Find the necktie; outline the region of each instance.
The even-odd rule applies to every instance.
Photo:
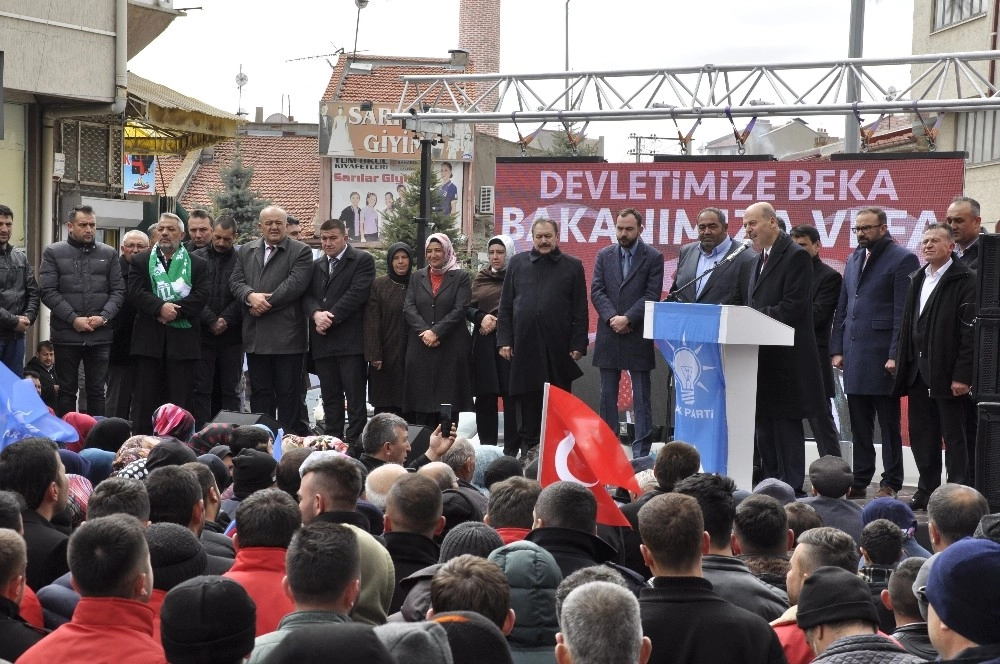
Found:
[[[265,248],[264,264],[266,265],[271,258],[274,252],[274,247],[270,245],[266,245]]]
[[[623,279],[627,277],[629,273],[631,265],[631,254],[629,251],[625,251],[622,256],[622,275]]]
[[[765,250],[762,258],[759,275],[762,274],[768,260],[769,255],[769,251]]]
[[[328,272],[328,277],[332,275],[335,270],[340,258],[332,257],[329,259]]]
[[[862,271],[864,271],[871,256],[871,253],[869,249],[866,249],[865,259],[864,260],[862,268]]]

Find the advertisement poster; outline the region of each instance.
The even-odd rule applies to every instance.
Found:
[[[331,163],[331,216],[345,221],[351,241],[372,243],[381,241],[380,231],[383,215],[392,208],[401,197],[406,186],[406,178],[419,164],[413,161],[402,162],[385,159],[355,159],[334,157]],[[454,213],[457,219],[461,219],[463,181],[462,162],[435,161],[433,165],[440,182],[439,187],[443,200],[441,211]]]
[[[403,160],[420,160],[420,143],[411,132],[405,130],[400,121],[390,119],[390,115],[397,111],[394,105],[373,105],[372,110],[362,110],[360,103],[321,102],[319,108],[319,156],[374,159]],[[433,159],[455,162],[471,161],[473,154],[473,125],[466,123],[452,124],[453,135],[433,147]]]
[[[155,175],[157,162],[154,155],[125,155],[123,162],[123,190],[125,194],[155,195]]]

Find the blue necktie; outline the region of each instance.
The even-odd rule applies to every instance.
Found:
[[[624,280],[627,277],[629,273],[631,265],[631,253],[628,251],[624,251],[622,258],[622,276]]]

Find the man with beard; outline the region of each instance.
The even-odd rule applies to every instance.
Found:
[[[650,372],[655,366],[653,340],[643,338],[643,324],[646,301],[659,301],[662,293],[663,271],[663,256],[643,241],[641,235],[644,229],[641,215],[635,209],[625,208],[619,214],[616,221],[617,244],[601,249],[596,259],[591,287],[591,299],[599,318],[593,362],[600,369],[601,391],[600,415],[617,436],[619,425],[618,397],[622,370],[628,371],[631,378],[635,419],[634,458],[649,455],[652,443],[652,412],[650,396]]]
[[[152,434],[152,413],[159,405],[169,402],[189,411],[193,409],[193,393],[201,355],[200,332],[200,316],[209,295],[210,287],[207,261],[202,257],[190,255],[181,242],[184,232],[183,222],[175,214],[163,213],[158,220],[155,248],[133,256],[128,283],[128,299],[137,312],[133,334],[132,353],[137,359],[137,372],[142,379],[137,381],[135,399],[135,425],[139,433]]]
[[[576,363],[587,351],[589,315],[586,297],[586,281],[582,261],[559,251],[559,230],[556,222],[546,219],[536,219],[530,228],[534,247],[531,251],[515,255],[507,268],[498,313],[497,341],[501,357],[511,362],[510,392],[519,418],[518,429],[522,454],[539,443],[541,425],[543,388],[546,381],[569,392],[573,380],[583,375]]]
[[[738,255],[734,255],[742,245],[734,241],[727,233],[726,213],[716,208],[705,208],[698,216],[698,242],[685,245],[680,249],[675,277],[670,292],[676,301],[716,304],[743,304],[745,295],[740,287],[748,284],[750,271],[757,258],[756,253],[746,248]],[[690,284],[697,276],[718,265],[719,266],[706,276]],[[720,261],[728,261],[725,265],[720,265]]]
[[[0,266],[4,267],[0,273],[0,361],[16,375],[21,377],[25,351],[25,331],[36,319],[39,308],[39,291],[34,276],[34,271],[23,250],[15,250],[10,242],[13,226],[14,212],[5,205],[0,205]]]
[[[122,306],[121,313],[113,320],[114,332],[110,353],[110,362],[108,378],[107,409],[107,417],[115,417],[131,420],[136,373],[135,365],[131,353],[131,342],[135,318],[135,310],[127,300]],[[149,238],[143,231],[131,230],[123,236],[121,248],[120,263],[123,279],[127,281],[133,256],[149,249]]]
[[[841,292],[834,318],[830,347],[832,366],[843,369],[844,391],[847,397],[854,448],[854,480],[848,498],[864,498],[875,471],[874,425],[877,416],[881,431],[883,472],[877,497],[895,497],[903,482],[903,468],[899,397],[891,395],[896,368],[897,345],[910,274],[919,268],[917,257],[896,243],[888,231],[886,214],[881,208],[865,208],[858,212],[853,230],[857,237],[858,248],[847,260]],[[910,507],[925,509],[927,496],[916,496]]]
[[[193,411],[198,429],[204,426],[219,409],[238,411],[240,406],[239,383],[243,362],[241,327],[242,317],[240,308],[232,294],[229,282],[236,260],[234,245],[237,235],[236,221],[229,215],[222,215],[214,223],[211,230],[211,243],[192,254],[205,259],[208,265],[209,294],[206,304],[200,315],[201,327],[201,360],[195,385]]]

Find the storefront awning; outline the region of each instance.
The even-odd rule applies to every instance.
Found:
[[[124,139],[124,151],[128,154],[182,154],[196,148],[205,147],[236,136],[238,126],[243,122],[241,118],[128,72],[128,101]]]

